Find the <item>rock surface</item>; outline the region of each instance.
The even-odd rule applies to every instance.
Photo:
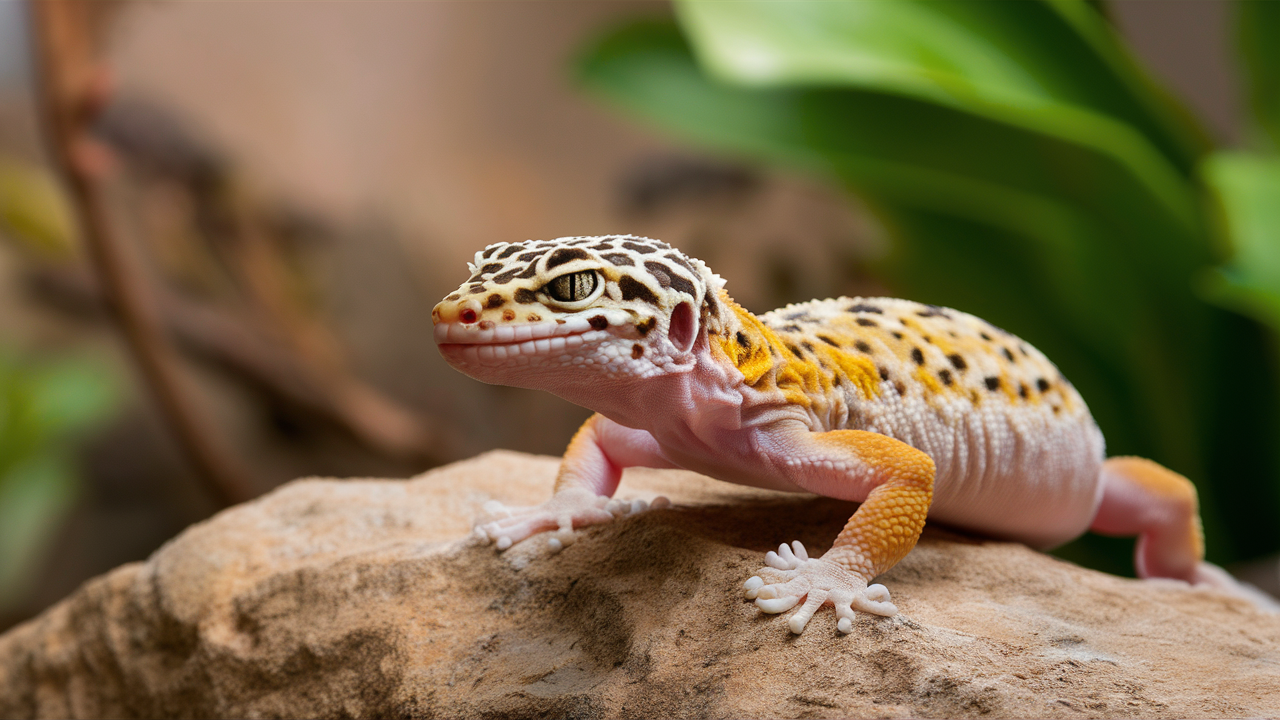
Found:
[[[40,617],[0,637],[0,717],[847,717],[851,716],[1228,717],[1280,715],[1280,617],[1208,590],[1116,578],[1073,566],[1014,544],[977,540],[930,528],[915,551],[883,578],[901,612],[895,619],[861,615],[851,636],[838,635],[830,608],[820,611],[802,636],[791,635],[781,617],[763,615],[741,596],[740,585],[779,542],[799,538],[815,552],[825,550],[853,507],[846,503],[746,489],[675,471],[628,471],[620,495],[638,497],[666,494],[681,505],[591,529],[558,555],[547,555],[541,538],[500,553],[465,536],[480,505],[490,498],[531,505],[548,494],[558,461],[500,451],[434,471],[411,481],[298,481],[187,530],[144,563],[127,565],[94,580]]]

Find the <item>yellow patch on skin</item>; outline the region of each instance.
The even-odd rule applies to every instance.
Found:
[[[938,379],[924,366],[919,366],[916,370],[914,375],[917,381],[924,385],[928,393],[935,395],[941,394],[946,390]]]
[[[851,380],[865,398],[872,398],[878,396],[880,391],[880,379],[876,365],[867,357],[853,355],[832,349],[829,353],[842,374]]]
[[[722,292],[721,301],[734,312],[741,326],[740,331],[748,342],[745,346],[738,340],[736,332],[710,336],[711,343],[743,374],[747,384],[758,389],[760,384],[771,381],[790,403],[810,408],[813,395],[826,393],[831,390],[832,380],[822,370],[821,365],[795,358],[783,340],[771,329]],[[843,352],[823,344],[814,353],[820,352],[868,398],[875,398],[879,393],[879,376],[875,364],[868,358]]]

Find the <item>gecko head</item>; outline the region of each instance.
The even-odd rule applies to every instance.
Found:
[[[444,357],[455,368],[484,382],[550,390],[562,395],[589,378],[651,377],[692,370],[699,336],[705,337],[705,318],[719,312],[717,293],[723,282],[696,259],[690,258],[663,242],[640,237],[615,235],[495,244],[478,253],[470,265],[471,277],[432,309],[436,343]]]

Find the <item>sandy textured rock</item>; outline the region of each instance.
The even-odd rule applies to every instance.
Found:
[[[825,549],[852,508],[846,503],[742,489],[678,471],[628,471],[621,494],[642,497],[664,493],[683,505],[589,530],[581,541],[550,557],[536,539],[503,554],[463,538],[478,507],[490,497],[531,504],[549,492],[557,460],[493,452],[407,481],[299,481],[187,530],[144,563],[125,566],[94,580],[40,617],[0,637],[0,717],[390,717],[646,717],[1035,716],[1230,717],[1280,715],[1280,617],[1206,590],[1120,579],[1075,567],[1014,544],[978,541],[931,528],[915,551],[884,578],[902,612],[895,619],[862,616],[850,636],[838,635],[828,608],[798,637],[742,599],[740,587],[772,545],[798,537],[816,552]]]

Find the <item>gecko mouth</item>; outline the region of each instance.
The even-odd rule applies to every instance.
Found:
[[[575,349],[585,344],[589,335],[607,336],[607,330],[596,330],[586,318],[572,318],[560,323],[545,323],[480,327],[485,324],[440,323],[435,326],[434,336],[441,353],[452,362],[484,365],[527,364],[534,359],[554,355],[572,356]]]

